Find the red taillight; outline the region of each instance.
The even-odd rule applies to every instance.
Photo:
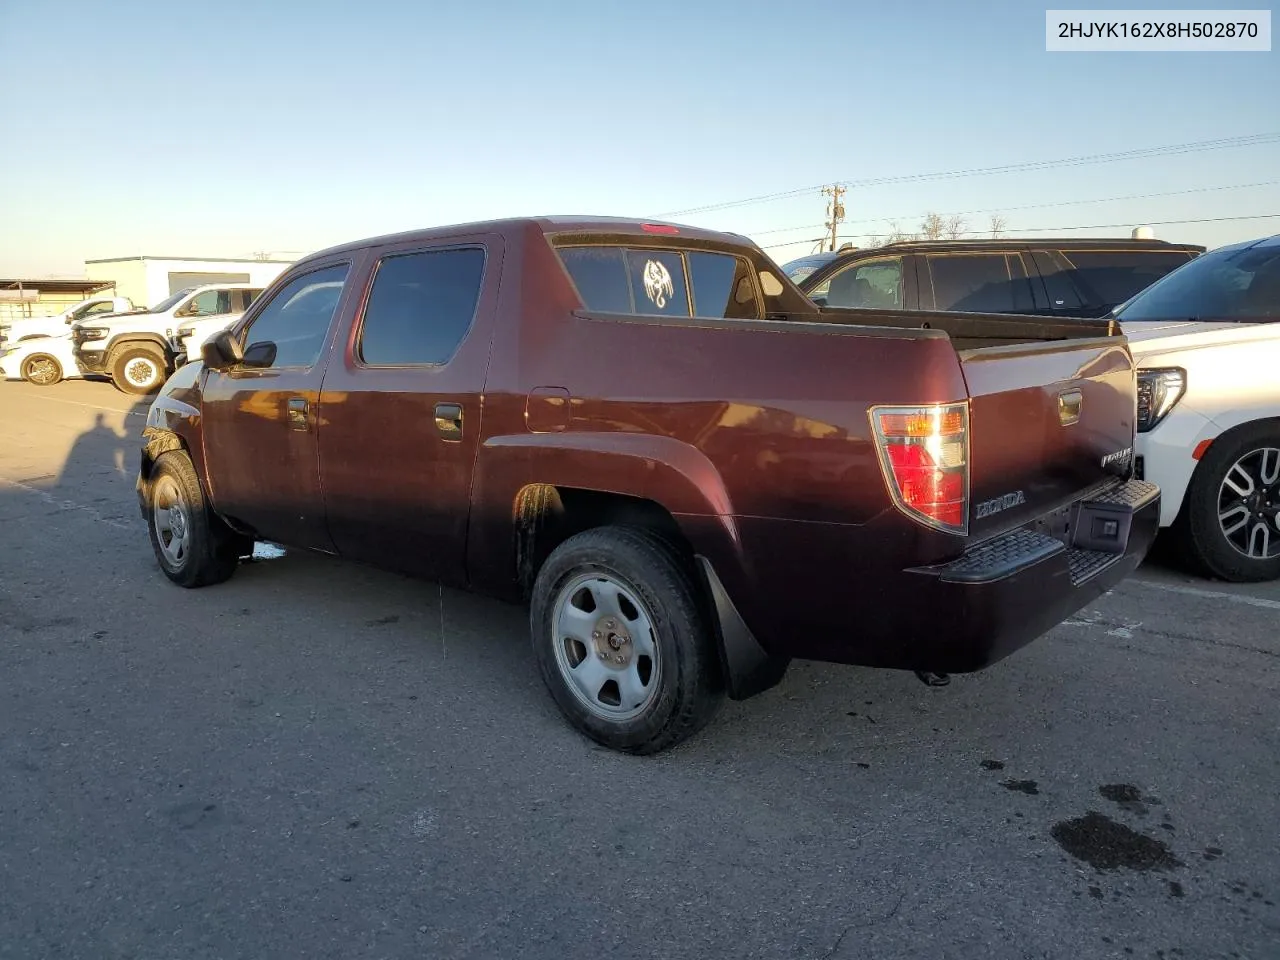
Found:
[[[968,527],[968,407],[966,403],[918,408],[874,408],[871,412],[873,428],[887,482],[898,506],[910,515],[932,526],[954,533],[966,534]]]
[[[649,233],[667,235],[678,235],[679,231],[677,227],[665,224],[654,224],[646,223],[641,225],[641,229],[645,232]]]

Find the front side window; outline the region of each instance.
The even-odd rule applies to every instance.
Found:
[[[230,312],[231,298],[230,290],[206,290],[197,295],[186,308],[184,312],[187,317],[201,317],[225,314]]]
[[[482,289],[486,253],[477,247],[388,256],[379,263],[364,315],[356,353],[366,365],[446,364],[453,357],[472,324]]]
[[[758,319],[763,313],[749,262],[738,256],[708,251],[661,249],[635,249],[607,246],[560,247],[557,251],[588,311],[676,317],[698,316],[711,318]]]
[[[1003,253],[932,255],[925,258],[930,277],[937,311],[946,311],[1009,313],[1017,312],[1026,300],[1027,281],[1022,275],[1020,264],[1013,270],[1010,265],[1010,258]]]
[[[860,262],[830,277],[824,285],[824,294],[820,294],[815,290],[814,295],[825,296],[825,305],[829,307],[867,309],[903,309],[903,260],[897,257]]]
[[[340,264],[298,276],[284,286],[250,324],[243,339],[246,348],[268,341],[276,346],[276,355],[271,367],[310,367],[318,360],[327,332],[337,308],[349,268],[348,264]]]
[[[262,289],[238,289],[230,291],[231,303],[231,310],[228,312],[243,313],[262,292]]]

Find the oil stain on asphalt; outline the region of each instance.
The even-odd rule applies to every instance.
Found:
[[[1110,870],[1125,868],[1139,871],[1162,870],[1184,866],[1164,842],[1140,833],[1096,811],[1090,811],[1084,816],[1056,823],[1051,830],[1051,835],[1068,854],[1100,870]]]

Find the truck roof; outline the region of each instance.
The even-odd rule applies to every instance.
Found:
[[[981,249],[1018,250],[1049,247],[1056,249],[1122,249],[1164,251],[1186,251],[1205,252],[1205,246],[1186,244],[1176,244],[1156,239],[1110,238],[1038,238],[996,239],[952,239],[895,241],[884,246],[896,249],[932,249],[951,246],[967,249]],[[881,247],[847,251],[845,255],[864,253]]]
[[[481,221],[413,230],[367,238],[319,250],[297,262],[302,263],[344,252],[392,243],[441,240],[483,232],[510,234],[536,229],[546,234],[597,234],[648,236],[677,236],[688,239],[752,246],[756,245],[744,236],[658,220],[582,215],[548,215],[542,216]]]

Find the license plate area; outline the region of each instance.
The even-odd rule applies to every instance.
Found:
[[[1100,552],[1123,553],[1127,547],[1134,510],[1129,505],[1095,502],[1084,502],[1076,505],[1073,510],[1070,546],[1075,548]]]

